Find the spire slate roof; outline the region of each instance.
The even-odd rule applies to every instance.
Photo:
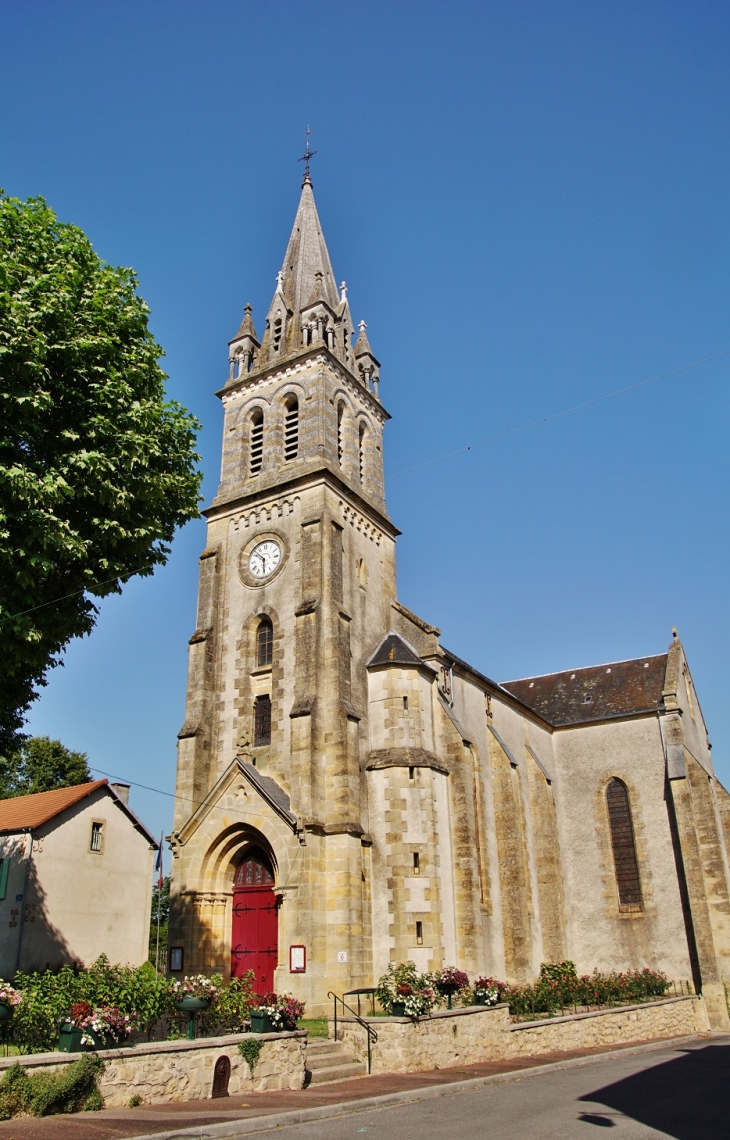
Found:
[[[317,282],[316,275],[318,271],[322,273],[321,295],[334,312],[340,300],[328,252],[317,211],[310,181],[304,181],[299,205],[282,267],[284,296],[289,307],[294,313],[298,313],[309,304]]]
[[[395,664],[424,667],[424,662],[397,633],[391,632],[386,637],[367,664],[367,667]]]
[[[657,711],[661,707],[667,659],[667,653],[648,657],[578,669],[502,683],[501,686],[555,727]]]

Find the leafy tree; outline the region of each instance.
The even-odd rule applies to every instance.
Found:
[[[196,516],[200,481],[195,450],[196,420],[177,403],[165,400],[161,349],[148,329],[148,308],[137,294],[135,272],[103,263],[80,228],[60,222],[41,197],[22,202],[0,193],[0,756],[13,752],[28,708],[69,639],[91,632],[98,612],[91,598],[120,592],[124,581],[134,574],[147,575],[166,562],[175,529]]]
[[[152,964],[157,965],[157,933],[158,911],[159,906],[160,937],[159,942],[159,959],[160,969],[164,972],[166,968],[170,902],[170,876],[166,876],[163,880],[163,885],[161,889],[155,884],[152,894],[151,915],[149,943],[149,960]]]
[[[92,779],[87,762],[87,754],[69,750],[60,741],[44,736],[27,738],[10,758],[0,758],[0,798],[16,797],[84,783]]]

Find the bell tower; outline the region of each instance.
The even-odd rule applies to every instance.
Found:
[[[307,164],[297,212],[260,340],[249,304],[229,349],[229,375],[219,393],[224,409],[221,481],[209,508],[207,542],[201,557],[197,624],[190,645],[186,717],[179,738],[171,932],[186,948],[186,969],[231,969],[229,895],[237,862],[251,843],[268,853],[280,898],[277,986],[291,989],[284,942],[306,944],[309,964],[295,991],[316,1009],[328,986],[347,988],[367,976],[370,941],[367,796],[364,770],[368,749],[366,664],[387,632],[395,593],[395,530],[387,514],[384,496],[382,433],[388,416],[379,397],[379,368],[362,321],[356,338],[344,281],[338,288],[316,208]],[[259,801],[268,797],[271,820]]]

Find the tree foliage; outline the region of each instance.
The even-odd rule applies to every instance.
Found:
[[[92,779],[87,760],[87,753],[68,750],[60,741],[44,736],[24,739],[18,749],[8,757],[0,759],[0,799],[38,793],[84,783]]]
[[[154,885],[152,895],[149,943],[149,960],[155,967],[164,969],[167,961],[170,900],[170,875],[163,878],[163,888]],[[158,911],[159,913],[159,967],[158,964],[158,943],[157,939],[158,927]]]
[[[41,197],[20,202],[0,192],[0,754],[11,752],[29,706],[67,641],[92,630],[97,611],[92,600],[118,591],[132,574],[149,574],[166,561],[175,528],[196,517],[200,478],[194,439],[199,425],[179,404],[165,400],[160,348],[148,328],[149,309],[137,294],[135,272],[103,263],[80,228],[59,221]]]

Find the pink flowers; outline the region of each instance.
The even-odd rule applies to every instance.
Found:
[[[176,1002],[185,997],[192,997],[202,1000],[213,1001],[217,994],[217,988],[205,975],[199,974],[197,975],[187,976],[182,979],[173,981],[169,988],[169,992]]]
[[[0,978],[0,1005],[13,1007],[19,1004],[22,999],[22,995],[9,984]]]

